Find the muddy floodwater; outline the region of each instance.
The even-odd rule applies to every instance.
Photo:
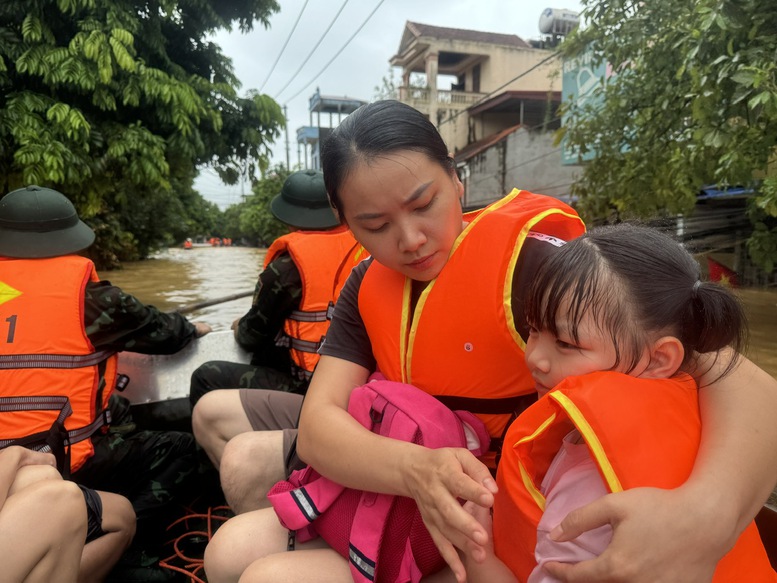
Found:
[[[153,304],[166,312],[221,298],[240,292],[253,291],[257,277],[262,265],[266,250],[247,247],[208,247],[186,249],[172,248],[157,254],[153,258],[139,262],[124,263],[123,269],[102,273],[101,278],[109,280],[145,303]],[[224,330],[229,328],[233,320],[243,315],[251,306],[251,296],[196,310],[186,315],[191,319],[205,321],[216,330]]]
[[[242,247],[196,247],[190,250],[171,248],[148,260],[126,264],[122,270],[102,273],[103,277],[139,298],[143,302],[152,304],[164,310],[172,310],[185,306],[225,297],[234,293],[253,290],[265,253],[265,249]],[[750,341],[748,356],[771,375],[777,377],[777,288],[737,290],[747,309],[750,325]],[[206,321],[216,330],[228,329],[233,320],[243,315],[250,307],[251,297],[218,304],[191,312],[190,319]]]

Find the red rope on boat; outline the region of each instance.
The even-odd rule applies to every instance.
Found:
[[[171,541],[175,553],[171,556],[160,560],[159,565],[164,568],[183,574],[193,583],[207,583],[206,579],[201,578],[200,573],[204,578],[204,561],[201,556],[193,557],[187,556],[186,551],[181,548],[182,544],[193,537],[196,544],[202,544],[196,539],[204,537],[207,546],[219,524],[214,529],[214,522],[223,523],[232,516],[229,506],[208,507],[206,514],[191,512],[173,522],[167,529],[169,531],[182,523],[186,529],[190,528],[189,522],[194,520],[205,521],[206,530],[188,530]],[[225,515],[214,514],[222,511]]]

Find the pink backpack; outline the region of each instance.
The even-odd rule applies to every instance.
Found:
[[[440,570],[445,564],[423,522],[413,498],[367,492],[344,487],[327,479],[309,467],[292,473],[288,480],[277,483],[267,495],[283,526],[296,532],[297,541],[304,542],[320,536],[335,550],[348,559],[355,583],[418,583],[422,577]],[[377,434],[433,448],[450,447],[465,447],[478,457],[488,450],[490,437],[483,423],[471,413],[450,410],[432,396],[411,385],[388,381],[376,374],[370,382],[353,390],[350,396],[348,412],[368,429]]]

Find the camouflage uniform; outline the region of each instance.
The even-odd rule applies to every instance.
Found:
[[[114,393],[110,405],[113,421],[107,433],[92,436],[95,453],[72,477],[73,481],[88,487],[122,494],[130,500],[138,517],[137,532],[133,545],[136,549],[135,558],[142,552],[147,556],[160,553],[158,545],[174,515],[180,513],[180,505],[191,500],[198,483],[198,458],[195,440],[190,433],[174,431],[145,431],[138,428],[132,420],[128,400]],[[129,350],[149,354],[171,354],[181,349],[195,337],[195,327],[184,317],[176,313],[166,314],[151,306],[147,306],[106,281],[87,283],[85,293],[85,330],[95,349]]]
[[[192,406],[207,392],[218,389],[245,388],[263,388],[303,394],[309,386],[303,375],[298,375],[287,348],[276,346],[276,339],[289,315],[299,307],[302,294],[302,283],[299,271],[288,253],[282,253],[272,261],[259,276],[250,310],[239,321],[235,339],[243,348],[252,353],[251,364],[241,364],[223,361],[206,362],[193,372],[191,379],[190,398]]]

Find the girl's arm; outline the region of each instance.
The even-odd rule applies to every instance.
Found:
[[[570,514],[553,534],[560,540],[568,540],[583,532],[604,524],[611,524],[614,530],[613,542],[599,558],[574,565],[550,564],[545,569],[564,582],[602,581],[659,582],[709,582],[718,560],[731,548],[742,531],[756,515],[777,482],[777,382],[743,356],[731,374],[706,385],[718,377],[730,354],[723,353],[717,363],[699,379],[701,413],[703,424],[701,445],[692,474],[684,485],[674,490],[636,489],[606,497]]]
[[[495,555],[492,539],[484,546],[472,547],[462,553],[467,576],[467,583],[517,583],[517,579],[507,566]],[[493,530],[490,509],[468,502],[463,506],[483,527],[490,536]]]
[[[485,544],[488,537],[484,529],[470,514],[463,510],[457,498],[472,501],[485,507],[492,506],[495,484],[487,468],[465,449],[429,449],[414,444],[386,438],[370,432],[348,414],[347,405],[351,390],[367,381],[369,370],[342,359],[323,355],[319,361],[304,402],[299,423],[298,450],[300,457],[328,478],[351,488],[412,497],[416,500],[424,520],[435,542],[459,581],[465,581],[464,568],[453,545],[463,548],[468,539],[479,545]]]

